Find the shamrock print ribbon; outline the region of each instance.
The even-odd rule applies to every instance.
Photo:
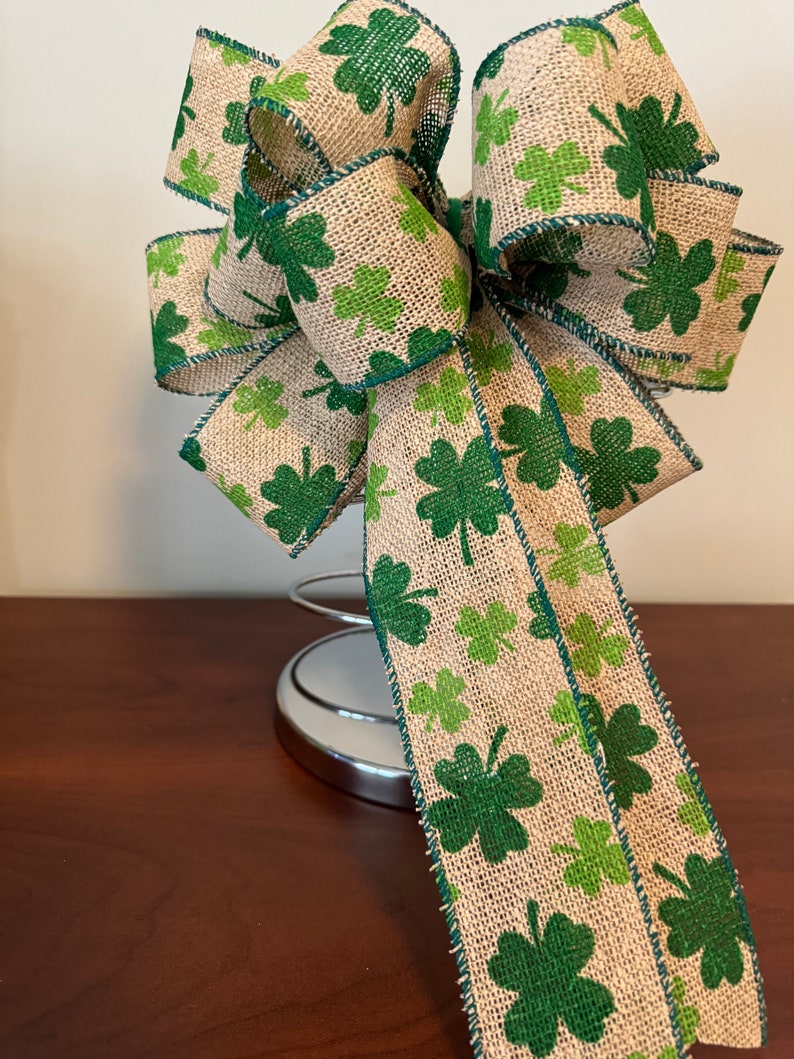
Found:
[[[644,379],[687,389],[723,390],[781,248],[732,227],[740,189],[697,175],[718,154],[647,15],[631,0],[593,18],[548,22],[501,45],[484,60],[474,79],[472,193],[449,200],[436,175],[459,94],[459,60],[449,38],[401,0],[351,0],[285,64],[214,33],[198,31],[165,176],[169,187],[228,216],[224,227],[172,234],[152,243],[147,252],[157,382],[172,392],[215,395],[215,401],[184,442],[181,455],[295,557],[365,488],[365,585],[394,699],[414,790],[453,940],[475,1054],[665,1059],[683,1055],[693,1040],[752,1047],[765,1039],[761,983],[745,904],[724,841],[654,674],[604,540],[602,526],[700,467],[697,457],[649,394]]]

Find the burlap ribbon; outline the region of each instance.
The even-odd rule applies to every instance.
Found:
[[[450,40],[423,16],[395,0],[351,0],[284,65],[215,33],[199,30],[178,117],[166,181],[173,189],[230,215],[225,228],[173,234],[151,244],[148,256],[157,380],[169,391],[219,395],[184,443],[181,455],[220,488],[241,512],[297,556],[366,484],[366,591],[391,684],[416,796],[451,932],[475,1054],[673,1059],[695,1040],[753,1047],[765,1034],[761,984],[744,900],[721,834],[653,672],[602,535],[602,526],[701,465],[639,378],[703,390],[722,390],[781,248],[731,228],[740,189],[695,175],[718,155],[646,14],[631,1],[593,18],[541,25],[495,49],[474,76],[473,193],[449,201],[435,175],[458,97],[459,61]]]

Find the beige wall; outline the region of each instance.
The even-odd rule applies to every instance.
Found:
[[[139,0],[129,5],[96,0],[3,0],[0,42],[1,117],[2,363],[0,398],[0,592],[9,594],[279,593],[293,578],[314,569],[359,564],[360,512],[349,512],[305,558],[294,564],[177,457],[178,443],[208,402],[159,393],[152,383],[143,248],[148,239],[165,231],[206,225],[208,213],[165,192],[160,181],[195,29],[200,23],[285,57],[327,18],[334,0]],[[706,464],[704,470],[633,513],[608,532],[629,595],[636,600],[781,601],[792,595],[791,273],[794,266],[791,201],[792,146],[789,0],[647,0],[646,8],[691,89],[724,160],[712,173],[746,187],[739,225],[789,245],[750,332],[727,395],[675,395],[665,406]],[[442,173],[453,194],[466,190],[470,114],[467,89],[479,59],[498,42],[547,18],[593,12],[571,0],[424,0],[424,9],[458,42],[464,64],[464,100]]]

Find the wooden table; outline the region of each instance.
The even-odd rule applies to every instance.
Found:
[[[382,808],[339,793],[301,770],[280,747],[273,733],[274,686],[281,667],[295,650],[327,627],[281,601],[220,599],[93,601],[0,599],[0,642],[3,703],[0,713],[0,1055],[5,1059],[469,1059],[470,1050],[439,900],[415,814]],[[673,704],[729,842],[746,891],[767,984],[772,1043],[764,1054],[694,1046],[696,1059],[788,1058],[794,1055],[791,981],[786,979],[794,921],[789,769],[792,615],[781,607],[641,606],[638,611],[660,678]]]

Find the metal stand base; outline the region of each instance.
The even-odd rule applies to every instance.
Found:
[[[320,778],[354,795],[389,806],[410,809],[414,803],[391,696],[375,634],[371,627],[361,627],[331,634],[309,645],[293,657],[282,672],[277,687],[276,730],[284,746],[297,761]]]

